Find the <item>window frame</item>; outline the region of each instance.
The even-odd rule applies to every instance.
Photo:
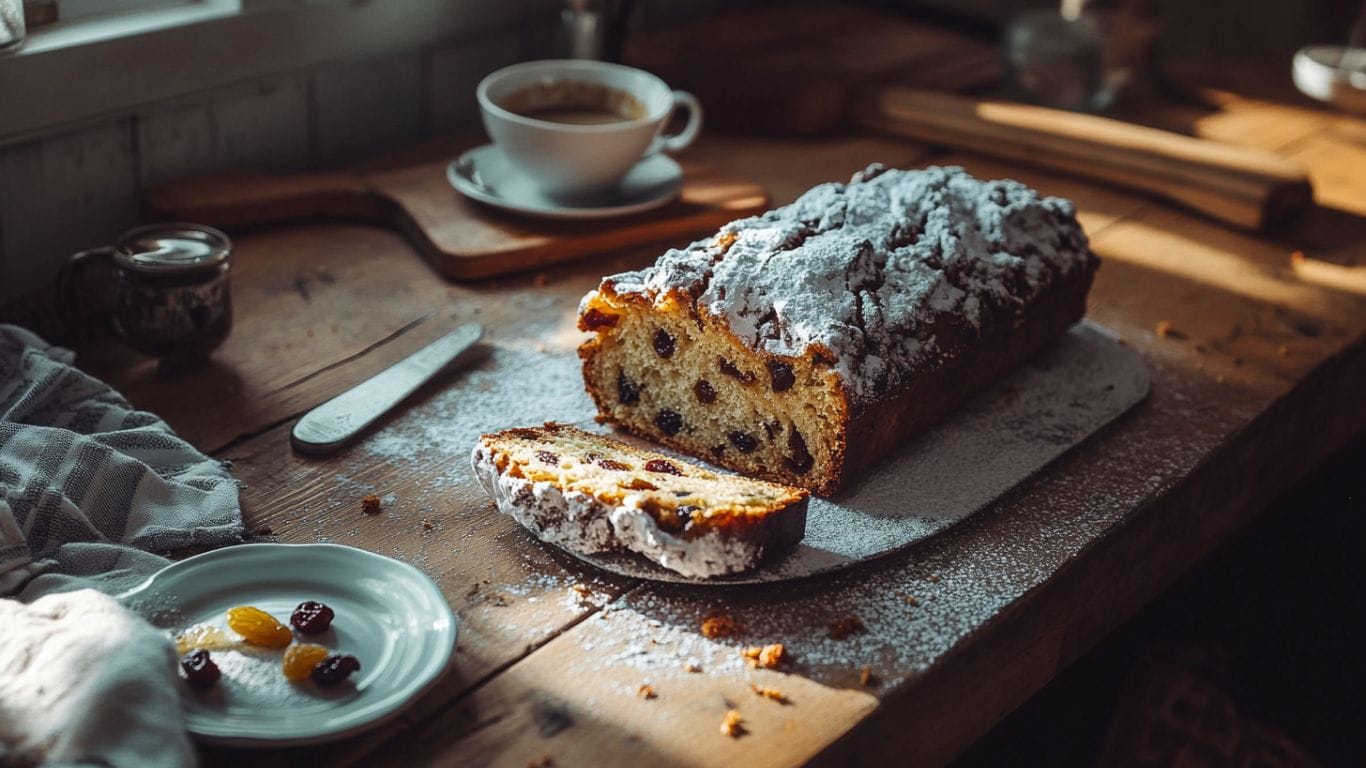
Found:
[[[482,32],[510,28],[536,6],[534,0],[418,0],[367,2],[349,0],[200,0],[114,14],[102,14],[36,28],[17,51],[0,56],[0,146],[25,141],[63,127],[87,124],[136,111],[142,106],[343,59],[375,57],[473,38]]]

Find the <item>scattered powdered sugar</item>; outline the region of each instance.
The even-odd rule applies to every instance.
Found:
[[[636,293],[655,299],[674,289],[694,298],[700,310],[719,318],[754,349],[776,355],[802,357],[813,353],[830,360],[855,399],[866,403],[895,388],[915,369],[940,353],[935,330],[947,324],[980,333],[988,318],[1013,319],[1026,304],[1073,271],[1095,265],[1070,201],[1042,197],[1018,181],[979,181],[957,167],[902,171],[873,165],[846,184],[830,183],[813,188],[792,204],[727,226],[718,237],[665,253],[651,268],[604,278],[603,288],[619,294]]]
[[[572,423],[592,420],[595,408],[584,390],[578,360],[573,356],[494,346],[488,356],[459,380],[367,439],[360,445],[365,452],[398,463],[428,463],[459,457],[464,468],[460,476],[472,479],[467,458],[479,435],[511,427],[553,421]]]

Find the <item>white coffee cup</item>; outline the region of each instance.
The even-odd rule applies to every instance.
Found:
[[[511,163],[551,196],[572,197],[605,192],[622,179],[640,160],[658,152],[680,152],[694,141],[701,127],[702,109],[696,98],[686,92],[671,90],[661,79],[645,71],[626,66],[590,60],[540,60],[510,65],[483,78],[476,91],[485,130]],[[688,122],[678,134],[662,134],[671,115],[679,108],[688,110]]]

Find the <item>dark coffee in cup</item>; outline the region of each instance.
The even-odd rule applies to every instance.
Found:
[[[646,109],[632,94],[600,84],[573,80],[561,80],[553,82],[541,83],[511,93],[502,100],[500,105],[509,111],[529,118],[551,122],[579,125],[597,125],[638,120],[646,117]]]

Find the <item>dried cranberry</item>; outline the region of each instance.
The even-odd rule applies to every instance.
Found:
[[[681,415],[670,410],[661,410],[657,415],[654,420],[655,425],[667,436],[672,436],[678,433],[684,424]]]
[[[693,389],[696,399],[703,404],[711,404],[715,402],[717,398],[717,394],[714,388],[705,379],[701,379],[696,382]]]
[[[601,468],[609,470],[621,471],[630,470],[629,466],[621,462],[610,459],[601,459],[598,464]]]
[[[614,327],[617,323],[619,319],[617,315],[607,314],[601,312],[595,308],[591,308],[582,315],[580,322],[582,329],[591,331],[603,327]]]
[[[550,465],[558,465],[560,457],[555,453],[545,450],[537,450],[535,454],[538,459],[543,462]]]
[[[334,618],[334,611],[326,605],[316,601],[307,601],[298,605],[291,616],[290,623],[295,629],[304,634],[319,634],[327,630]]]
[[[221,677],[221,671],[211,658],[208,650],[198,649],[185,654],[180,661],[181,666],[185,673],[187,681],[192,687],[204,689],[214,686]]]
[[[312,680],[320,686],[329,687],[339,684],[352,674],[360,669],[360,662],[352,655],[332,655],[315,665],[311,673]]]
[[[619,403],[626,405],[634,404],[640,401],[640,386],[621,373],[618,377],[617,382],[617,390]]]
[[[793,455],[785,458],[785,462],[789,469],[798,474],[804,474],[810,470],[814,464],[814,459],[809,452],[803,437],[794,429],[789,436],[788,446]]]
[[[645,470],[650,472],[668,474],[678,476],[684,475],[675,464],[666,460],[656,459],[650,459],[645,465]]]
[[[790,366],[785,363],[778,361],[770,361],[767,365],[771,377],[772,389],[775,392],[783,392],[791,388],[796,382],[795,376]]]
[[[727,436],[732,445],[733,445],[743,453],[751,453],[759,447],[759,443],[757,439],[748,433],[740,431],[731,431]]]
[[[675,351],[675,341],[674,337],[662,329],[658,329],[653,336],[653,345],[654,349],[659,356],[666,359],[671,357]]]
[[[755,379],[754,375],[743,372],[731,362],[723,357],[718,357],[718,365],[720,370],[727,375],[746,383],[752,383]]]

